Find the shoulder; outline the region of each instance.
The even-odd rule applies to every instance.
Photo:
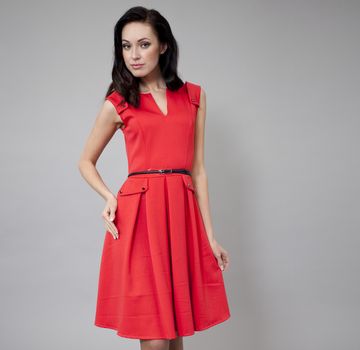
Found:
[[[195,104],[200,107],[203,106],[206,100],[206,93],[204,87],[200,84],[196,82],[188,81],[185,82],[189,96],[189,97],[192,103]]]
[[[104,105],[106,105],[106,108],[112,108],[112,106],[115,107],[116,110],[118,114],[120,114],[125,110],[128,108],[128,103],[125,99],[119,92],[114,90],[113,92],[106,96]]]
[[[125,99],[120,93],[115,90],[114,91],[107,95],[104,102],[103,107],[105,111],[112,115],[116,123],[120,122],[120,124],[125,124],[126,122],[126,113],[123,112],[129,107],[128,103]]]

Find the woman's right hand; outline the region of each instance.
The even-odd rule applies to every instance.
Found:
[[[117,208],[117,199],[113,194],[107,201],[104,209],[102,213],[102,216],[104,220],[105,226],[106,229],[112,234],[114,239],[118,239],[118,232],[117,228],[113,222],[115,217],[115,215]]]

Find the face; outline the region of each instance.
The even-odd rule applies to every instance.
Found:
[[[151,27],[149,24],[140,22],[132,22],[124,25],[122,32],[122,51],[124,60],[127,68],[135,77],[143,77],[154,71],[158,68],[159,55],[166,51],[166,45],[161,45]]]

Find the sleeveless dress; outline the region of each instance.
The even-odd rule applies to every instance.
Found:
[[[188,336],[218,324],[230,318],[230,313],[222,272],[211,249],[196,197],[196,191],[190,175],[177,173],[159,173],[157,174],[139,174],[128,177],[121,185],[117,195],[118,205],[114,221],[119,233],[119,239],[114,239],[110,232],[106,231],[103,246],[100,267],[95,322],[96,326],[116,330],[118,336],[141,339],[172,339],[178,336]],[[115,107],[125,127],[120,129],[124,133],[129,172],[156,169],[179,168],[192,169],[194,149],[195,124],[200,97],[200,85],[186,81],[177,91],[166,89],[167,107],[166,116],[160,109],[151,93],[140,93],[140,106],[136,108],[126,102],[118,92],[114,91],[107,98]]]

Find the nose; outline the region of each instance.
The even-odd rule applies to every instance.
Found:
[[[139,57],[138,50],[135,45],[132,49],[131,54],[131,58],[134,60],[138,58]]]

